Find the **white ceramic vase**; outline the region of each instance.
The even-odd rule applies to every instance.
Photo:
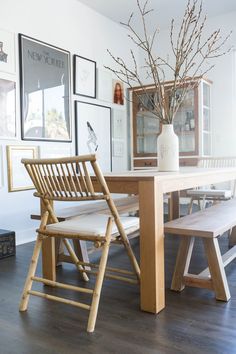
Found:
[[[175,133],[173,128],[173,124],[163,124],[162,127],[162,131],[157,140],[158,163],[158,170],[161,171],[178,171],[179,169],[179,141],[178,137]]]

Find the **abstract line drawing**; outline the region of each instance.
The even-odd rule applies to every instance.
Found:
[[[0,61],[3,62],[7,63],[8,59],[8,54],[4,52],[3,47],[3,42],[0,41]]]
[[[97,151],[98,150],[98,146],[97,142],[98,140],[93,128],[92,128],[91,124],[87,121],[88,135],[88,139],[87,144],[89,151],[91,154]]]

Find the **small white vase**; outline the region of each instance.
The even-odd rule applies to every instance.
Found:
[[[179,169],[179,141],[178,137],[175,133],[173,128],[173,124],[163,124],[162,127],[162,131],[157,140],[158,163],[158,170],[161,171],[178,171]]]

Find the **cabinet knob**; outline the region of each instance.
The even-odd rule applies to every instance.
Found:
[[[153,164],[150,162],[145,162],[144,165],[147,166],[151,166]]]

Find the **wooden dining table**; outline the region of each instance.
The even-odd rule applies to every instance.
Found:
[[[105,174],[105,178],[111,193],[138,194],[139,196],[140,236],[140,266],[141,270],[140,299],[140,307],[144,311],[156,314],[165,308],[164,255],[164,232],[163,207],[164,195],[171,192],[172,198],[172,214],[173,218],[179,217],[179,192],[186,189],[228,181],[236,180],[236,168],[223,168],[201,169],[197,167],[183,167],[177,172],[159,172],[156,169],[109,173]],[[55,269],[56,265],[54,240],[50,238],[44,241],[43,250],[43,276],[51,280],[55,280]],[[232,243],[235,243],[236,237],[236,233],[233,229],[231,236]],[[95,182],[95,190],[98,187]]]

